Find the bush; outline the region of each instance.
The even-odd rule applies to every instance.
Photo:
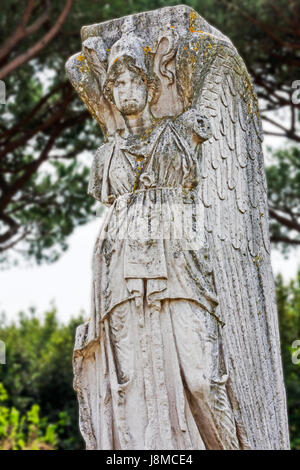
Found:
[[[22,417],[20,413],[14,406],[10,408],[1,404],[0,407],[0,450],[55,450],[57,443],[57,436],[56,431],[58,426],[55,424],[48,424],[46,419],[41,419],[39,416],[40,407],[36,404],[31,406],[30,410]],[[9,399],[7,393],[1,382],[0,384],[0,402],[2,403]]]

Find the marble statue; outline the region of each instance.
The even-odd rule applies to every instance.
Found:
[[[90,320],[77,329],[74,353],[74,386],[79,399],[80,428],[88,449],[225,449],[289,449],[285,391],[283,380],[273,277],[270,262],[267,196],[261,144],[262,132],[256,95],[244,64],[230,40],[210,25],[192,9],[182,5],[134,15],[82,28],[82,51],[69,59],[66,68],[70,81],[101,128],[104,138],[93,159],[88,194],[108,207],[93,252],[92,306]]]

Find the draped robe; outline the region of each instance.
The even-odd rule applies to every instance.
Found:
[[[211,260],[203,228],[203,207],[198,194],[198,186],[201,175],[201,144],[205,130],[205,122],[194,109],[176,119],[169,118],[154,123],[153,128],[138,140],[117,135],[99,148],[94,158],[89,185],[89,194],[109,207],[96,242],[93,255],[93,281],[91,320],[78,328],[74,355],[75,385],[79,400],[81,419],[81,431],[89,449],[237,449],[249,447],[242,432],[235,423],[227,390],[228,374],[222,347],[222,322],[219,317],[218,305]]]

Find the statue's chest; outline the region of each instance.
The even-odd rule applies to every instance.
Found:
[[[134,147],[116,146],[115,150],[110,163],[109,174],[109,181],[112,192],[117,195],[143,188],[158,186],[180,186],[191,185],[191,181],[196,181],[197,164],[194,158],[192,158],[184,141],[179,139],[174,135],[168,127],[160,135],[156,135],[156,139],[150,139],[146,141],[144,146]]]
[[[135,182],[140,172],[141,166],[144,162],[144,158],[140,156],[131,154],[125,150],[122,150],[117,148],[114,153],[111,160],[109,171],[109,180],[110,186],[113,192],[117,195],[133,191]]]

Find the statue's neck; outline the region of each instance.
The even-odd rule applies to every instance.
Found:
[[[147,131],[146,130],[150,128],[152,124],[151,118],[151,114],[147,106],[143,111],[142,113],[133,115],[129,115],[125,116],[125,121],[128,129],[128,133],[133,135],[137,135],[138,136],[143,134]]]

